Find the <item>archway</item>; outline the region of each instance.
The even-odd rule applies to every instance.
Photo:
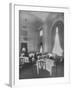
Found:
[[[64,53],[64,25],[63,21],[58,21],[54,23],[52,27],[51,36],[51,53],[53,50],[55,41],[56,29],[58,26],[58,30],[59,40],[61,48],[63,51]]]

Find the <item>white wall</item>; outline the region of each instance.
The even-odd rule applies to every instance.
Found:
[[[5,89],[9,90],[10,88],[8,87],[9,75],[9,2],[14,2],[12,1],[19,2],[23,2],[23,4],[32,5],[40,5],[44,6],[42,5],[46,6],[44,5],[49,6],[59,6],[57,7],[61,6],[64,7],[62,6],[67,6],[71,8],[71,14],[72,12],[72,0],[15,0],[17,1],[13,0],[1,0],[0,3],[0,90],[4,89],[7,90]],[[52,90],[56,89],[54,90],[60,90],[58,89],[63,90],[61,89],[66,90],[71,90],[72,86],[72,82],[71,84],[58,84],[42,86],[40,84],[40,87],[37,87],[35,84],[35,87],[31,86],[32,87],[24,87],[23,90],[25,89],[26,90],[49,90],[47,89]],[[70,39],[69,37],[69,42],[66,42],[70,44],[70,51],[72,48],[72,41],[71,43],[72,39],[71,41],[72,36]],[[70,33],[68,30],[68,35],[69,33],[71,37],[72,35],[71,35],[72,33],[72,27],[70,27]],[[72,20],[72,14],[70,17],[70,24],[72,24],[71,22]],[[72,60],[70,64],[71,66],[72,69]],[[71,72],[71,76],[72,74],[72,70],[69,72]],[[72,56],[71,54],[71,50],[70,53],[71,57]],[[72,81],[72,77],[71,78],[71,83]],[[15,89],[17,89],[16,87]]]

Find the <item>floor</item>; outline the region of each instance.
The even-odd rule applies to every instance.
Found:
[[[41,69],[38,76],[37,73],[37,72],[35,64],[28,64],[24,65],[24,67],[23,68],[19,70],[19,79],[26,79],[37,78],[41,78],[54,77],[63,77],[64,75],[64,64],[62,63],[58,63],[60,64],[56,64],[56,67],[53,67],[52,72],[52,76],[50,76],[50,74],[48,71]]]

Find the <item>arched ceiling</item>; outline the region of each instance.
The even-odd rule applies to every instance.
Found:
[[[29,26],[33,27],[33,26],[37,28],[38,28],[43,25],[43,24],[42,20],[38,17],[32,14],[27,11],[28,12],[24,11],[20,11],[20,20],[19,18],[20,22],[20,25],[23,27],[31,27]]]

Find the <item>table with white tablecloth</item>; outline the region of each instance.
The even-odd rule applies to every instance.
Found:
[[[36,65],[37,69],[37,73],[39,76],[39,71],[40,69],[47,70],[49,73],[50,71],[50,77],[52,74],[52,67],[55,66],[54,61],[55,60],[49,59],[39,59],[41,60],[37,60]]]

